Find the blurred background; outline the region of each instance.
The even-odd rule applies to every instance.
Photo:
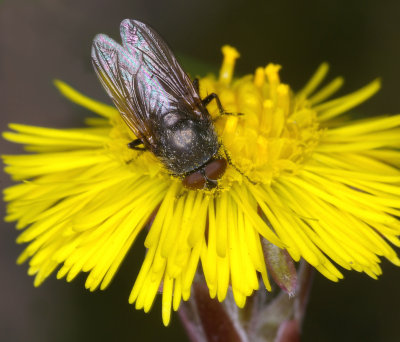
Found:
[[[105,0],[14,0],[0,2],[0,117],[1,131],[6,130],[7,122],[14,122],[55,127],[80,126],[87,112],[62,98],[51,83],[54,78],[59,78],[93,98],[110,102],[95,76],[90,63],[90,47],[94,34],[102,32],[119,39],[119,22],[125,18],[135,18],[150,24],[164,37],[190,73],[202,75],[205,70],[218,71],[221,59],[220,46],[229,42],[242,53],[236,69],[238,75],[253,72],[256,67],[275,61],[283,66],[282,79],[298,90],[323,60],[331,63],[331,77],[342,75],[347,79],[343,92],[352,92],[377,77],[383,78],[383,88],[375,97],[356,109],[357,113],[370,115],[400,112],[399,80],[400,74],[400,1],[247,1],[225,0],[221,1]],[[69,284],[51,277],[39,288],[33,288],[33,279],[26,274],[27,265],[15,266],[15,260],[24,247],[15,245],[16,232],[13,224],[0,224],[0,340],[6,342],[134,341],[187,340],[176,314],[168,328],[162,326],[159,300],[148,315],[134,309],[127,301],[143,252],[143,241],[137,241],[110,287],[105,291],[90,293],[84,289],[84,275]],[[383,274],[377,282],[362,274],[344,272],[345,278],[338,285],[316,274],[303,333],[303,341],[400,341],[399,323],[400,319],[400,269],[383,261]],[[20,152],[19,147],[0,140],[2,154]],[[11,184],[7,176],[1,173],[1,188]],[[3,203],[0,209],[3,217]]]

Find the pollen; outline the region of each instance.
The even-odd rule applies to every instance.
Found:
[[[317,121],[317,114],[311,107],[310,103],[295,97],[289,85],[281,82],[279,74],[281,66],[276,64],[269,64],[265,67],[258,67],[253,75],[249,75],[234,81],[233,74],[235,62],[240,55],[235,49],[229,46],[224,46],[222,50],[224,58],[218,80],[208,77],[201,80],[203,95],[212,92],[218,93],[226,114],[221,116],[215,104],[209,104],[209,110],[215,121],[216,128],[221,139],[224,149],[229,152],[232,167],[225,177],[225,184],[230,184],[244,176],[254,183],[270,184],[273,179],[284,174],[296,174],[304,162],[317,146],[323,132]]]

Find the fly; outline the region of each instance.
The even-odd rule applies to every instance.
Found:
[[[138,150],[142,144],[146,150],[151,151],[172,174],[182,179],[183,186],[190,189],[211,189],[217,186],[227,167],[227,160],[219,154],[220,144],[210,115],[206,107],[209,102],[215,99],[221,113],[224,113],[218,95],[213,93],[201,100],[197,81],[192,81],[183,70],[170,49],[161,37],[151,28],[145,24],[135,20],[125,19],[120,26],[122,46],[106,35],[100,34],[94,38],[91,54],[93,65],[99,79],[116,106],[125,122],[137,138],[127,146]]]

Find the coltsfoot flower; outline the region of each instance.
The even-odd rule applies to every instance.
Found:
[[[231,160],[218,188],[212,191],[184,189],[180,180],[171,176],[151,153],[132,150],[127,145],[135,138],[114,108],[85,97],[61,81],[54,82],[63,95],[100,116],[86,119],[87,127],[75,129],[54,129],[10,123],[12,131],[3,133],[4,139],[25,145],[30,154],[3,156],[7,172],[19,183],[3,191],[8,203],[6,221],[17,221],[17,229],[22,230],[17,243],[29,243],[17,262],[29,261],[29,275],[35,275],[35,286],[39,285],[54,272],[61,278],[71,281],[81,272],[87,272],[86,288],[92,291],[99,287],[104,290],[113,278],[125,256],[140,232],[144,230],[147,252],[129,298],[136,308],[149,311],[158,291],[162,288],[162,315],[164,324],[169,324],[171,308],[177,310],[182,299],[188,301],[195,272],[201,264],[211,297],[223,301],[230,285],[238,307],[244,307],[247,297],[259,288],[259,274],[267,290],[271,289],[261,241],[265,239],[288,252],[294,261],[303,258],[332,282],[344,277],[339,268],[364,272],[374,278],[381,274],[380,258],[384,257],[399,267],[400,261],[389,243],[399,246],[400,222],[399,186],[400,182],[400,115],[355,120],[343,115],[370,97],[381,87],[377,79],[360,90],[333,100],[327,100],[341,87],[343,80],[339,77],[317,91],[328,70],[328,65],[323,63],[304,88],[296,93],[279,79],[279,65],[272,64],[256,69],[255,74],[234,79],[233,71],[238,52],[227,45],[223,49],[224,58],[219,78],[210,75],[200,79],[201,97],[217,92],[226,112],[244,114],[218,116],[218,109],[214,103],[209,105],[219,137]]]

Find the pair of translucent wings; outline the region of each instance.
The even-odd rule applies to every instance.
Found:
[[[183,106],[185,108],[195,108],[201,100],[188,75],[184,72],[166,43],[155,31],[145,24],[134,20],[126,19],[121,23],[120,30],[122,41],[122,46],[106,35],[102,34],[97,35],[93,42],[91,55],[94,67],[100,80],[115,104],[123,118],[133,132],[144,144],[148,148],[152,150],[157,140],[157,135],[164,115]],[[188,111],[187,115],[197,117],[192,119],[201,119],[192,111]]]

